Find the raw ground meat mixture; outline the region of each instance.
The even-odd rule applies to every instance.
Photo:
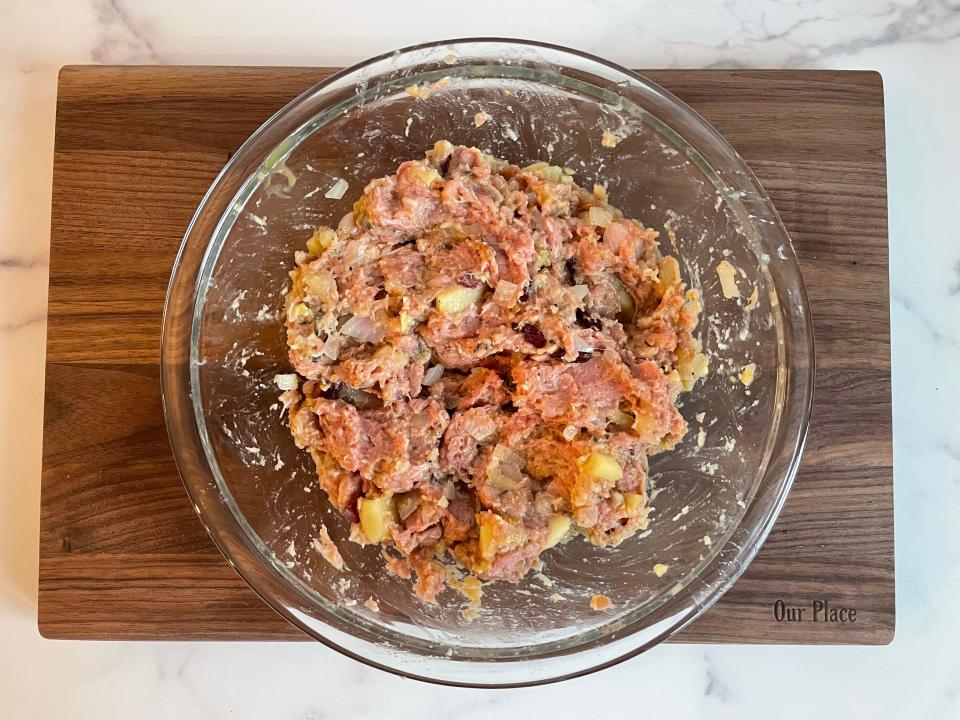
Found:
[[[522,168],[470,148],[439,141],[423,160],[403,162],[394,175],[372,180],[338,228],[320,228],[297,255],[285,307],[289,357],[298,375],[278,376],[295,443],[312,454],[322,488],[352,525],[351,538],[360,543],[382,543],[388,568],[416,577],[416,593],[431,602],[446,581],[440,560],[448,556],[480,580],[520,580],[546,550],[579,534],[599,546],[613,546],[647,526],[647,456],[671,448],[686,434],[686,424],[676,407],[677,396],[706,372],[706,360],[692,335],[701,309],[696,292],[683,289],[677,260],[658,251],[657,234],[608,205],[604,188],[580,189],[569,171],[541,162]]]

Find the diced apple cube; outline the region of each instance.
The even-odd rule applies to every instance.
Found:
[[[392,495],[383,495],[373,498],[359,498],[358,507],[361,529],[368,540],[373,543],[381,543],[389,537],[389,527],[394,521],[395,508]]]
[[[333,245],[335,238],[335,231],[329,227],[319,227],[307,241],[306,246],[309,252],[314,255],[319,255]]]
[[[440,180],[440,176],[435,168],[417,163],[407,166],[404,173],[409,181],[427,187],[431,186],[436,181]]]
[[[373,358],[381,362],[386,366],[404,367],[409,360],[407,354],[399,350],[388,344],[384,344],[374,353]]]
[[[484,511],[476,515],[479,528],[478,537],[478,548],[481,559],[488,562],[501,553],[508,552],[521,546],[526,542],[527,534],[520,522],[508,520],[491,512]]]
[[[436,297],[436,305],[438,310],[443,314],[450,315],[458,313],[464,310],[470,306],[478,304],[483,294],[483,285],[474,288],[458,286],[445,289],[439,292]]]
[[[632,492],[624,494],[624,510],[632,516],[640,510],[644,502],[643,496],[638,493]]]
[[[592,452],[579,460],[581,477],[602,481],[611,484],[618,482],[623,476],[622,468],[615,458],[607,454],[596,452]]]
[[[494,541],[494,526],[490,524],[481,524],[479,528],[479,549],[481,557],[485,560],[490,560],[496,555],[496,547]]]
[[[288,321],[296,323],[303,323],[312,321],[314,317],[313,311],[305,303],[295,303],[290,309],[288,313]]]
[[[310,294],[318,301],[326,305],[336,303],[339,297],[337,284],[330,272],[322,271],[316,272],[308,272],[304,274],[303,279],[304,284]]]
[[[570,517],[566,515],[554,515],[548,520],[547,533],[547,537],[544,545],[544,549],[548,549],[554,547],[566,537],[570,529],[572,522]]]

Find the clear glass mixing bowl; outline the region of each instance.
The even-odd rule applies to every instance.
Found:
[[[643,651],[682,629],[708,608],[743,572],[770,530],[795,477],[812,400],[813,340],[808,304],[792,245],[768,197],[734,149],[696,113],[672,95],[628,70],[577,52],[523,41],[459,40],[416,47],[372,59],[321,82],[271,117],[234,155],[207,193],[188,228],[171,276],[163,326],[162,381],[167,425],[181,475],[203,523],[229,562],[275,611],[317,639],[371,665],[421,679],[477,686],[527,685],[583,674]],[[401,161],[421,156],[438,138],[479,147],[521,165],[540,159],[574,169],[579,185],[607,182],[611,203],[662,232],[663,248],[679,257],[687,283],[701,291],[705,315],[698,332],[711,361],[711,374],[681,401],[691,429],[681,446],[652,460],[653,508],[650,530],[610,550],[574,540],[545,554],[543,577],[532,574],[519,584],[487,584],[479,617],[468,623],[460,614],[466,598],[449,589],[435,606],[418,601],[407,582],[385,573],[378,549],[348,542],[348,523],[330,508],[316,481],[311,459],[295,448],[280,411],[273,375],[289,371],[280,312],[293,256],[318,225],[336,224],[370,179],[392,172]],[[341,573],[325,562],[312,546],[321,522],[329,529],[347,564]],[[741,299],[725,299],[714,267],[724,258],[737,268]],[[588,606],[594,592],[611,597],[613,609],[597,613]],[[339,177],[350,184],[341,200],[324,197]],[[757,375],[748,388],[736,376],[752,362]],[[406,87],[435,85],[428,97],[415,98]],[[620,140],[613,149],[601,143],[605,129]],[[492,118],[478,128],[472,119],[481,110]],[[670,566],[661,578],[652,571],[657,562]],[[375,597],[379,612],[363,604]]]

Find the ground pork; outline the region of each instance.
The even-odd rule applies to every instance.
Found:
[[[404,161],[393,175],[371,181],[338,228],[319,228],[296,257],[284,315],[291,364],[300,377],[295,390],[285,386],[283,402],[296,445],[311,452],[323,491],[352,524],[351,537],[359,542],[382,544],[389,570],[402,577],[415,576],[415,589],[423,600],[433,601],[444,585],[443,557],[447,555],[481,580],[520,580],[550,547],[578,535],[600,546],[616,545],[647,525],[647,456],[673,447],[687,431],[676,398],[706,372],[706,361],[693,334],[700,314],[697,293],[685,290],[676,260],[659,252],[657,233],[610,206],[602,187],[590,192],[576,185],[570,172],[541,162],[521,168],[473,149],[439,141],[422,160]]]

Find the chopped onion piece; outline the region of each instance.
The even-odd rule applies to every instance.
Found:
[[[278,374],[274,376],[274,381],[278,389],[285,391],[298,389],[298,375],[291,373],[289,374]]]
[[[574,346],[578,353],[584,352],[587,353],[591,353],[595,350],[587,341],[583,339],[579,333],[574,333],[573,337],[574,341]]]
[[[317,271],[317,272],[305,274],[303,280],[304,284],[309,291],[320,303],[325,304],[335,303],[338,299],[338,288],[333,277],[329,272],[323,271]]]
[[[421,384],[424,386],[429,387],[435,384],[443,375],[445,368],[441,365],[434,365],[425,372]]]
[[[329,336],[325,341],[320,351],[321,355],[335,362],[338,359],[341,343],[339,336]]]
[[[502,464],[505,463],[516,466],[518,468],[524,464],[524,458],[504,444],[497,444],[490,458]]]
[[[406,520],[419,507],[421,500],[420,492],[415,490],[400,495],[397,500],[397,512],[401,520]]]
[[[343,326],[340,330],[343,334],[361,341],[366,342],[378,343],[382,341],[386,334],[386,330],[381,326],[369,318],[356,315],[350,318]]]
[[[589,293],[589,287],[584,284],[577,284],[579,285],[574,285],[568,288],[569,292],[576,298],[580,301],[583,301]]]
[[[594,206],[589,208],[588,213],[588,222],[594,225],[605,228],[613,222],[613,217],[610,211],[600,207]]]
[[[334,184],[329,188],[325,194],[325,198],[330,199],[341,199],[346,192],[349,186],[346,180],[338,178]]]
[[[488,467],[487,477],[489,486],[501,492],[517,488],[523,482],[523,476],[521,469],[524,463],[522,457],[506,446],[498,443],[492,452]]]
[[[365,242],[359,239],[356,239],[349,242],[345,245],[341,259],[343,263],[349,267],[352,267],[362,263],[366,257],[366,251]]]
[[[355,227],[355,220],[354,213],[350,212],[345,215],[340,221],[338,225],[338,231],[343,232],[349,231]]]
[[[468,434],[478,442],[482,442],[491,436],[496,432],[496,425],[492,419],[487,415],[481,414],[471,417],[471,422],[465,423]]]

